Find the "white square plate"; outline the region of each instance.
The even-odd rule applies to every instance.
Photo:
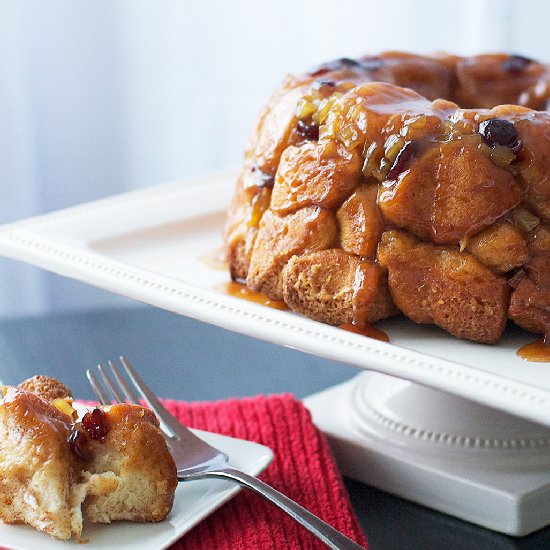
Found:
[[[279,311],[226,295],[213,289],[214,284],[228,280],[228,274],[208,267],[199,258],[221,245],[221,230],[226,209],[234,189],[235,175],[217,175],[189,181],[175,182],[74,207],[66,210],[0,227],[0,253],[149,304],[226,328],[338,361],[400,377],[462,396],[550,426],[550,364],[524,362],[516,356],[516,349],[535,338],[519,330],[508,331],[497,346],[489,346],[459,340],[434,327],[420,326],[400,318],[387,320],[379,325],[392,338],[389,344],[340,330],[289,312]]]
[[[159,523],[147,523],[115,522],[111,524],[90,524],[85,522],[82,538],[90,540],[86,545],[73,541],[59,541],[26,525],[5,525],[0,523],[0,546],[7,549],[28,550],[60,550],[70,548],[76,548],[88,550],[110,550],[114,548],[118,550],[149,550],[166,548],[190,530],[197,524],[237,494],[241,489],[237,484],[221,480],[207,479],[178,484],[173,508],[167,519]],[[256,476],[266,469],[273,459],[273,452],[268,448],[259,444],[199,430],[192,431],[211,445],[225,452],[233,466],[251,475]]]

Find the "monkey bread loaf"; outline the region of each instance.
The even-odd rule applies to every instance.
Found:
[[[330,61],[303,75],[287,78],[260,116],[249,143],[225,226],[226,253],[232,279],[244,281],[251,290],[265,292],[270,299],[283,300],[292,310],[332,325],[371,323],[400,311],[414,322],[437,325],[457,337],[485,343],[497,343],[509,319],[534,333],[545,333],[550,324],[550,113],[550,68],[521,56],[498,54],[463,57],[443,55],[421,56],[389,51],[378,56]]]

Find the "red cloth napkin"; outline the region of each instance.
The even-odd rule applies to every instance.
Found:
[[[275,460],[260,477],[266,482],[296,501],[360,544],[367,547],[366,541],[352,510],[344,485],[325,438],[312,423],[309,411],[289,394],[275,396],[234,399],[212,403],[187,403],[170,400],[163,401],[167,408],[187,426],[215,432],[264,444],[274,450]],[[280,510],[249,491],[243,491],[198,525],[173,546],[173,550],[184,550],[318,549],[326,549],[325,545]]]

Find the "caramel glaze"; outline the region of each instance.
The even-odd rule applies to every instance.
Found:
[[[262,119],[253,136],[226,229],[226,245],[237,257],[249,254],[248,244],[255,241],[263,214],[270,209],[277,216],[287,217],[302,208],[314,206],[334,214],[349,196],[349,178],[359,185],[378,185],[377,205],[380,211],[380,234],[391,225],[411,232],[422,241],[467,252],[468,239],[501,220],[508,221],[521,231],[521,243],[533,238],[533,227],[547,219],[548,207],[546,181],[539,176],[547,171],[545,141],[549,137],[550,118],[548,113],[529,110],[547,108],[548,91],[537,84],[550,80],[549,68],[521,56],[489,55],[473,58],[443,57],[425,58],[392,52],[377,56],[328,62],[301,76],[289,78]],[[333,242],[349,254],[357,254],[364,260],[353,284],[353,327],[363,327],[379,286],[376,253],[365,259],[361,251]],[[222,292],[272,306],[268,298],[234,283],[226,283]],[[510,318],[525,328],[535,327],[529,303],[517,299],[519,306]],[[541,279],[533,274],[536,267],[527,255],[516,267],[527,266],[523,278]],[[461,166],[480,169],[479,189]],[[499,271],[490,265],[513,289],[511,268]],[[505,85],[497,87],[485,74],[494,74]],[[236,260],[231,271],[239,267],[238,278],[248,277]],[[466,200],[478,193],[483,201]],[[427,71],[419,80],[416,68]],[[324,169],[311,171],[311,163]],[[425,170],[412,170],[423,163]]]
[[[527,344],[522,347],[517,351],[517,355],[521,358],[530,362],[550,362],[550,342],[546,336],[539,339],[534,342]]]
[[[214,285],[215,289],[226,294],[239,298],[280,310],[288,310],[289,308],[284,301],[272,300],[270,299],[263,293],[250,290],[245,284],[234,281],[229,281]]]
[[[356,326],[362,326],[366,325],[366,320],[370,309],[376,297],[376,293],[379,285],[381,275],[381,271],[375,262],[371,261],[364,261],[356,271],[353,289],[353,320],[352,324]]]
[[[233,281],[221,283],[214,286],[215,289],[233,296],[281,310],[288,310],[289,308],[283,301],[271,300],[263,293],[253,291],[247,288],[245,284]],[[382,341],[389,342],[389,337],[386,333],[366,324],[361,324],[348,323],[337,326],[341,329]]]
[[[385,333],[367,324],[361,325],[350,323],[346,323],[338,326],[338,328],[351,332],[372,338],[378,340],[386,342],[390,342],[389,336]]]
[[[65,445],[72,425],[71,417],[61,412],[53,405],[44,399],[30,392],[10,386],[3,386],[2,391],[2,397],[0,401],[0,407],[6,411],[12,419],[14,424],[18,426],[21,433],[23,433],[35,443],[37,455],[45,462],[50,459],[57,449]]]

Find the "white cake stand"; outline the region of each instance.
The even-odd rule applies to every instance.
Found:
[[[341,470],[345,475],[405,498],[488,528],[511,535],[522,536],[550,524],[550,429],[459,397],[441,392],[404,380],[373,372],[365,372],[346,382],[306,398],[305,403],[310,410],[314,421],[327,436]]]

